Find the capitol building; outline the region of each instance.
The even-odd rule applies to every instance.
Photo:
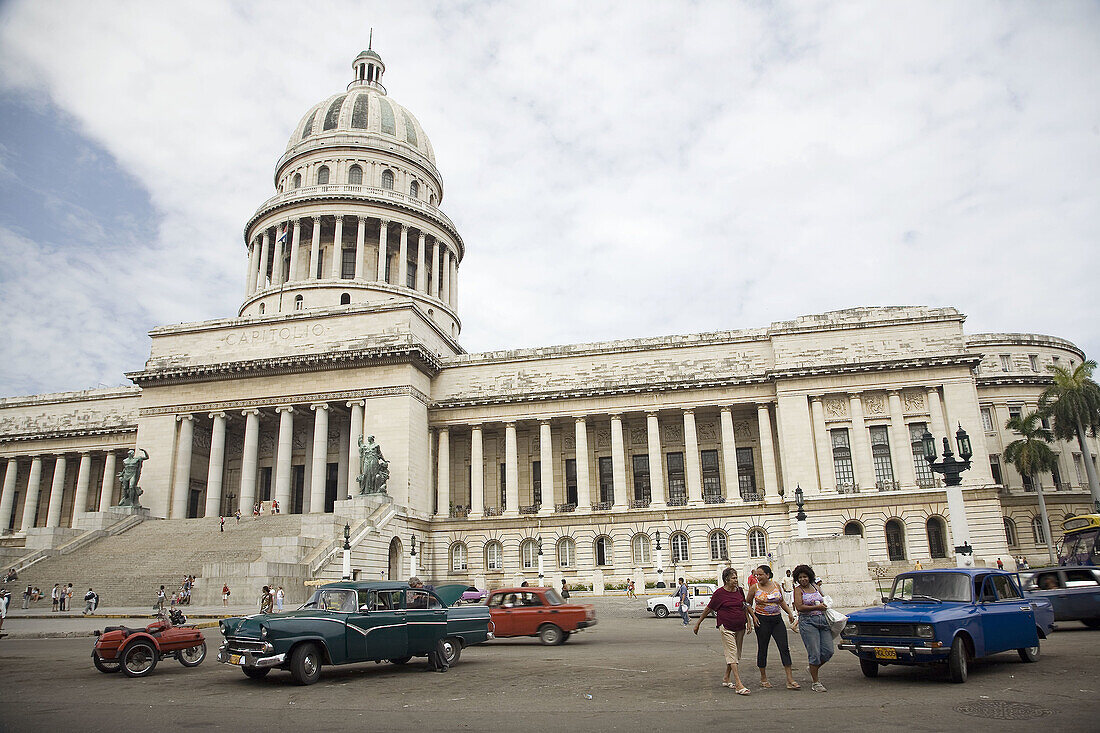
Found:
[[[965,332],[965,315],[950,307],[870,307],[804,316],[735,330],[479,353],[463,349],[460,286],[467,244],[444,210],[444,186],[430,139],[413,114],[387,94],[381,56],[369,49],[353,59],[351,83],[306,110],[275,167],[273,194],[246,218],[240,258],[247,261],[240,310],[221,319],[154,328],[148,361],[126,374],[133,387],[0,398],[1,558],[47,580],[50,563],[83,562],[89,570],[127,535],[176,546],[182,566],[156,569],[173,578],[189,571],[214,584],[286,578],[284,585],[339,575],[345,524],[357,577],[404,577],[411,563],[435,583],[466,579],[484,588],[535,578],[542,561],[548,583],[603,584],[656,579],[657,564],[690,578],[709,578],[728,562],[741,569],[767,560],[778,543],[796,535],[794,492],[802,489],[810,536],[862,535],[872,562],[885,566],[954,561],[955,546],[968,541],[979,564],[1021,554],[1042,562],[1046,553],[1035,490],[1003,458],[1009,416],[1035,409],[1052,364],[1073,368],[1085,359],[1078,346],[1054,335]],[[962,486],[969,537],[954,537],[945,489],[922,456],[920,437],[928,430],[939,440],[962,426],[972,439],[974,458]],[[1096,436],[1084,457],[1077,443],[1057,443],[1058,470],[1041,476],[1052,525],[1090,506],[1084,461],[1096,461]],[[233,563],[190,557],[179,528],[201,538],[240,508],[252,535]],[[388,497],[358,496],[359,443],[373,435],[389,464]],[[146,451],[140,483],[146,515],[121,512],[118,473],[129,450]],[[257,502],[264,502],[264,519],[250,518]]]

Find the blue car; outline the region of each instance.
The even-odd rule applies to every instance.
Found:
[[[1080,621],[1090,628],[1100,628],[1100,566],[1067,566],[1035,569],[1021,573],[1022,586],[1026,597],[1030,599],[1045,599],[1053,605],[1056,621]]]
[[[1014,649],[1024,662],[1036,662],[1040,655],[1040,642],[1054,627],[1054,608],[1045,599],[1028,599],[1023,596],[1014,573],[986,569],[950,569],[910,572],[896,576],[890,597],[883,597],[883,606],[864,609],[850,615],[838,648],[850,651],[858,657],[863,674],[870,679],[878,676],[880,665],[945,663],[952,682],[966,682],[970,661]]]

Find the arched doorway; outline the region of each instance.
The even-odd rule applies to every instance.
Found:
[[[401,540],[395,536],[391,541],[389,546],[387,579],[392,581],[402,579],[402,565],[403,553]]]
[[[846,536],[857,536],[862,537],[864,532],[862,524],[856,520],[849,520],[844,526],[843,534]]]
[[[897,519],[890,519],[885,526],[885,533],[887,548],[888,559],[891,561],[901,561],[906,559],[904,536],[904,528],[902,522]]]
[[[941,517],[933,516],[928,519],[926,523],[926,530],[930,553],[931,558],[947,558],[946,526],[944,521]]]

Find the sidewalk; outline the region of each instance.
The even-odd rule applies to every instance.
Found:
[[[155,615],[151,607],[100,607],[95,614],[84,616],[79,610],[62,612],[50,612],[48,603],[44,608],[10,608],[1,633],[12,639],[80,637],[85,636],[92,637],[95,630],[101,630],[106,626],[126,626],[142,628],[152,622]],[[188,619],[188,624],[203,628],[215,628],[219,619],[232,616],[241,616],[258,613],[257,607],[235,604],[228,607],[217,605],[178,606]]]

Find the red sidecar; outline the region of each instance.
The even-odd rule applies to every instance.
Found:
[[[121,670],[129,677],[146,677],[152,673],[160,659],[173,656],[185,667],[196,667],[206,658],[206,647],[203,633],[195,627],[185,626],[186,618],[178,611],[172,608],[167,617],[160,617],[145,628],[107,627],[102,633],[96,632],[98,638],[92,652],[93,663],[98,670],[104,673],[112,673]]]

